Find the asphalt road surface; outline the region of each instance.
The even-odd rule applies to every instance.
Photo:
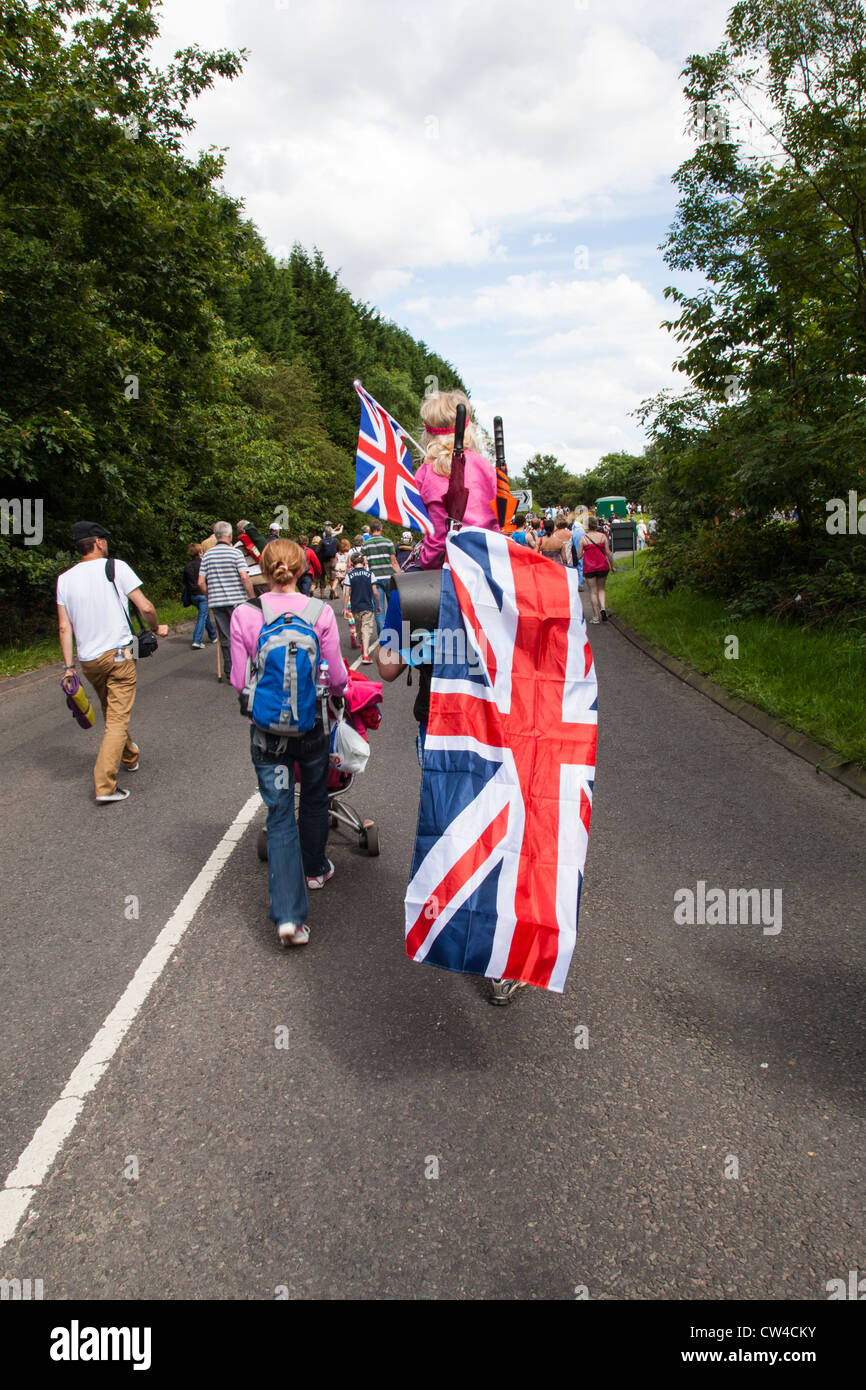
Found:
[[[409,689],[388,686],[370,761],[350,800],[381,828],[382,856],[368,859],[343,831],[331,839],[336,877],[311,899],[311,944],[281,953],[267,915],[266,870],[254,853],[264,808],[258,808],[108,1065],[0,1259],[3,1276],[43,1280],[45,1298],[333,1298],[573,1299],[583,1288],[591,1299],[827,1298],[826,1282],[864,1268],[864,802],[654,665],[612,627],[590,628],[600,682],[598,774],[578,942],[564,996],[525,989],[507,1009],[490,1008],[486,982],[411,963],[404,957],[402,902],[412,847],[419,782]],[[132,729],[143,755],[129,802],[97,809],[91,798],[96,735],[78,729],[63,705],[56,669],[4,683],[0,696],[4,873],[0,1097],[2,1178],[12,1171],[166,923],[256,788],[234,692],[216,683],[214,650],[191,651],[188,634],[169,637],[142,667]],[[674,894],[697,884],[782,891],[782,930],[773,936],[758,925],[678,925]]]

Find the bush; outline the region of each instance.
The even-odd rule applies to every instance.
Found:
[[[866,544],[855,536],[831,536],[821,531],[806,540],[793,523],[772,522],[759,527],[741,520],[731,520],[716,526],[706,526],[684,535],[664,535],[653,546],[640,579],[649,592],[664,596],[677,586],[727,600],[732,617],[765,615],[804,626],[825,626],[836,622],[866,627]]]

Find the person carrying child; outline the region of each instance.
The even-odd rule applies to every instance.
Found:
[[[499,531],[499,524],[494,507],[497,489],[496,471],[493,464],[479,453],[480,441],[470,416],[470,402],[462,390],[432,392],[422,400],[420,413],[426,427],[421,440],[426,455],[415,474],[415,484],[424,502],[434,529],[421,544],[416,564],[423,569],[438,569],[443,567],[449,520],[445,500],[449,485],[458,404],[466,406],[464,485],[469,494],[461,524]]]

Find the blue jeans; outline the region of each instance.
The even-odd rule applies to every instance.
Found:
[[[251,726],[251,755],[262,797],[268,809],[267,826],[270,917],[277,926],[288,922],[305,924],[308,908],[306,877],[318,876],[327,870],[326,847],[329,825],[327,783],[329,764],[329,740],[322,731],[305,737],[288,739],[285,752],[276,752],[281,740],[276,735],[267,735],[267,749],[261,749],[253,741],[255,731]],[[298,821],[295,816],[295,763],[299,766],[301,791]]]
[[[381,603],[381,610],[377,607],[375,613],[377,633],[381,634],[383,627],[385,614],[387,610],[390,595],[389,593],[391,580],[390,575],[383,579],[377,579],[373,581],[374,592],[376,592]]]
[[[208,599],[204,594],[192,595],[192,601],[198,611],[193,639],[193,643],[200,643],[206,627],[211,640],[216,640],[216,631],[213,624],[208,615]]]
[[[572,551],[573,565],[577,568],[578,574],[579,586],[583,586],[583,557],[578,558],[578,546],[573,541],[572,546]]]

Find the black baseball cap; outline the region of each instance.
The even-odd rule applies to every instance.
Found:
[[[110,538],[110,532],[98,524],[87,520],[82,520],[73,524],[71,531],[72,540],[76,543],[83,539],[92,537],[101,538]]]

